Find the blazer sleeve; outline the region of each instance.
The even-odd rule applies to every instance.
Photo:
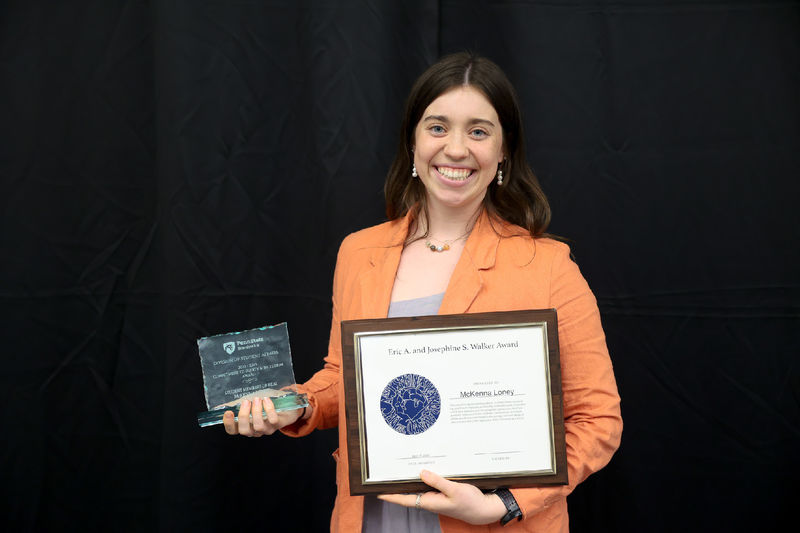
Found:
[[[325,358],[323,368],[317,372],[305,383],[297,387],[299,392],[308,394],[309,402],[313,409],[312,414],[308,419],[299,421],[280,430],[285,434],[294,437],[299,437],[307,435],[316,429],[326,429],[338,426],[339,420],[339,398],[342,391],[341,363],[342,359],[341,344],[341,310],[340,306],[342,299],[345,274],[348,268],[348,255],[346,251],[346,238],[339,250],[334,274],[332,304],[332,319],[328,350],[328,354]]]
[[[622,428],[620,400],[595,297],[576,265],[570,258],[568,247],[560,244],[551,266],[550,287],[551,304],[557,311],[569,485],[511,490],[525,516],[532,516],[567,496],[578,484],[607,464],[620,444]]]

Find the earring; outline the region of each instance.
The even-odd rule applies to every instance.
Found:
[[[416,164],[412,164],[412,174],[411,172],[412,177],[416,178],[418,176],[417,171],[415,165]]]
[[[502,186],[503,184],[503,173],[501,169],[498,169],[497,174],[497,184],[498,186]]]

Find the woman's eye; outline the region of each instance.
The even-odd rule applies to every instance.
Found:
[[[480,129],[476,129],[471,132],[472,137],[481,138],[488,136],[488,132],[484,130]]]
[[[429,128],[430,132],[434,134],[441,134],[445,133],[445,128],[440,125],[434,125]]]

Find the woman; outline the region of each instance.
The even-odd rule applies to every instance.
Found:
[[[569,247],[544,236],[550,214],[548,203],[525,158],[521,119],[514,89],[500,69],[489,60],[464,53],[447,56],[429,68],[415,83],[408,98],[398,149],[385,186],[388,222],[350,235],[341,244],[334,278],[332,327],[325,367],[299,388],[310,396],[309,409],[276,413],[270,401],[257,399],[242,405],[237,424],[229,411],[224,421],[227,433],[258,436],[279,430],[291,436],[304,436],[313,430],[339,426],[339,449],[336,456],[338,493],[331,524],[332,531],[495,531],[507,522],[503,531],[568,531],[566,496],[578,483],[607,464],[619,444],[622,426],[617,389],[594,296],[569,255]],[[472,485],[450,481],[424,470],[420,478],[432,488],[421,495],[387,495],[376,498],[349,496],[341,366],[340,320],[406,315],[449,314],[556,307],[559,319],[559,335],[568,463],[569,485],[484,493]],[[249,411],[261,412],[262,404],[269,416],[249,421]]]

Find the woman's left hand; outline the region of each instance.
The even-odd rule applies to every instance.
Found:
[[[446,515],[474,525],[481,525],[499,521],[507,513],[506,508],[500,497],[494,494],[485,494],[478,488],[470,484],[451,481],[424,469],[420,475],[422,481],[436,490],[422,493],[419,502],[419,507],[434,513]],[[381,500],[409,507],[416,507],[418,494],[391,494],[377,496]]]

